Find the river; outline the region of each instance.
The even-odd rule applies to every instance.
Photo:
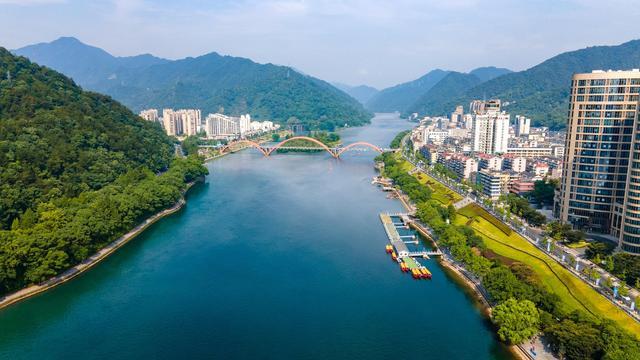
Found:
[[[390,200],[370,182],[375,173],[372,162],[373,152],[347,152],[338,161],[325,152],[312,154],[288,153],[265,158],[254,148],[218,159],[208,164],[211,175],[188,194],[188,204],[182,211],[161,221],[87,273],[66,284],[0,311],[0,358],[5,359],[131,359],[215,358],[223,359],[511,359],[504,346],[497,342],[489,325],[465,290],[448,276],[433,259],[426,262],[434,279],[417,281],[400,271],[383,250],[387,240],[377,213],[403,210],[398,200]],[[412,125],[392,116],[377,116],[371,125],[341,132],[345,145],[361,139],[385,147],[396,133]]]

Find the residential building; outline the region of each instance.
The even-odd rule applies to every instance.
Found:
[[[640,70],[635,69],[628,71],[594,71],[590,73],[576,74],[572,78],[562,181],[558,198],[554,211],[561,221],[569,223],[576,229],[612,235],[618,239],[620,248],[625,251],[640,255],[640,170],[640,138],[633,140],[634,124],[637,120],[638,94],[640,90]]]
[[[495,111],[491,109],[474,115],[473,124],[473,151],[480,152],[491,154],[498,153],[504,153],[507,151],[509,135],[509,123],[510,115],[504,112]]]
[[[176,136],[182,134],[183,128],[182,120],[179,114],[172,109],[163,109],[162,125],[167,135],[172,136]]]
[[[473,128],[473,115],[471,114],[464,114],[463,117],[464,128],[468,130],[472,130]]]
[[[476,175],[476,183],[482,186],[482,193],[493,200],[497,200],[501,195],[508,192],[509,190],[510,175],[507,172],[493,171],[485,169],[480,171]]]
[[[533,158],[549,156],[553,155],[554,149],[550,147],[508,147],[505,153],[518,157]]]
[[[438,147],[432,144],[427,144],[420,149],[421,154],[425,157],[429,165],[430,164],[434,164],[437,162],[438,156]]]
[[[533,191],[535,184],[536,183],[532,180],[526,179],[518,179],[511,182],[510,181],[509,188],[509,192],[520,195],[529,192]]]
[[[503,170],[510,170],[517,173],[522,173],[526,171],[527,159],[523,157],[519,156],[514,156],[505,156],[503,159]]]
[[[231,117],[221,114],[215,113],[217,114],[209,114],[206,119],[205,130],[208,138],[231,138],[236,137],[240,135],[240,130],[239,121]]]
[[[538,177],[542,177],[546,176],[549,172],[550,168],[548,164],[541,162],[536,162],[531,164],[531,165],[527,167],[529,172]]]
[[[481,153],[477,154],[478,162],[478,166],[479,170],[487,169],[490,170],[498,171],[502,170],[503,162],[503,158],[499,156],[496,156],[488,154]]]
[[[442,153],[438,158],[438,162],[442,163],[446,167],[456,173],[456,175],[462,179],[470,179],[471,174],[478,171],[478,166],[477,162],[474,158],[466,156],[462,154],[456,153]]]
[[[171,136],[187,135],[188,136],[197,135],[201,125],[201,111],[198,109],[186,109],[174,110],[169,108],[167,109],[163,109],[162,123],[166,133]]]
[[[463,106],[460,105],[456,107],[455,111],[451,114],[450,121],[453,125],[454,124],[462,123],[464,112]]]
[[[159,121],[158,110],[156,109],[148,109],[141,111],[139,114],[139,116],[148,121],[154,122],[158,122]]]
[[[529,135],[531,119],[521,115],[516,115],[516,133],[515,131],[516,136],[520,137],[525,135]]]

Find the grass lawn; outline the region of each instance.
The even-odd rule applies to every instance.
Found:
[[[499,229],[508,236],[512,234],[513,230],[509,226],[505,224],[501,221],[493,216],[480,206],[474,203],[468,205],[463,208],[458,210],[458,214],[460,214],[470,219],[475,219],[476,217],[480,217],[489,222]]]
[[[447,206],[456,202],[462,200],[462,196],[455,192],[449,189],[428,175],[423,173],[417,173],[414,175],[419,181],[419,182],[429,187],[433,191],[432,198]]]
[[[484,239],[486,247],[498,255],[521,262],[530,266],[547,289],[559,295],[565,310],[570,311],[578,309],[613,320],[621,326],[635,334],[640,334],[640,324],[632,320],[625,313],[563,267],[534,246],[515,232],[508,235],[481,216],[477,216],[470,222],[468,216],[462,215],[463,211],[458,213],[455,223],[459,225],[468,224]]]
[[[567,247],[575,249],[587,247],[589,243],[583,240],[576,243],[573,243],[566,245]]]

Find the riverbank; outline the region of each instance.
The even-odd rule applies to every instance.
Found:
[[[187,184],[182,196],[172,207],[163,210],[151,216],[128,232],[109,244],[93,255],[76,265],[62,273],[40,284],[30,286],[0,298],[0,310],[9,306],[44,292],[69,281],[89,270],[140,234],[146,229],[157,221],[182,209],[186,203],[186,194],[196,183],[204,181],[202,178]]]
[[[440,257],[438,262],[448,274],[456,278],[459,284],[465,287],[471,294],[478,303],[484,316],[490,320],[492,311],[488,295],[480,282],[469,275],[467,270],[453,260],[446,253]],[[532,360],[538,358],[533,356],[521,345],[510,345],[508,348],[512,355],[521,360]],[[397,196],[404,208],[411,213],[415,213],[415,208],[411,203],[407,195],[397,188],[396,191]],[[410,224],[424,237],[435,243],[435,239],[432,236],[429,230],[416,221]]]

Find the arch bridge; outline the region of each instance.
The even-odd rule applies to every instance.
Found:
[[[278,150],[323,150],[328,152],[333,158],[339,158],[344,152],[352,150],[364,151],[371,150],[381,153],[391,151],[395,151],[395,149],[382,148],[370,143],[362,141],[355,142],[344,146],[334,147],[330,147],[315,138],[304,136],[295,136],[284,140],[275,144],[265,145],[246,139],[235,141],[223,146],[202,145],[203,148],[219,148],[222,153],[226,153],[231,152],[239,147],[242,149],[249,147],[255,148],[259,151],[266,157],[271,155]],[[286,144],[296,140],[302,140],[313,144],[313,146],[286,146]]]

